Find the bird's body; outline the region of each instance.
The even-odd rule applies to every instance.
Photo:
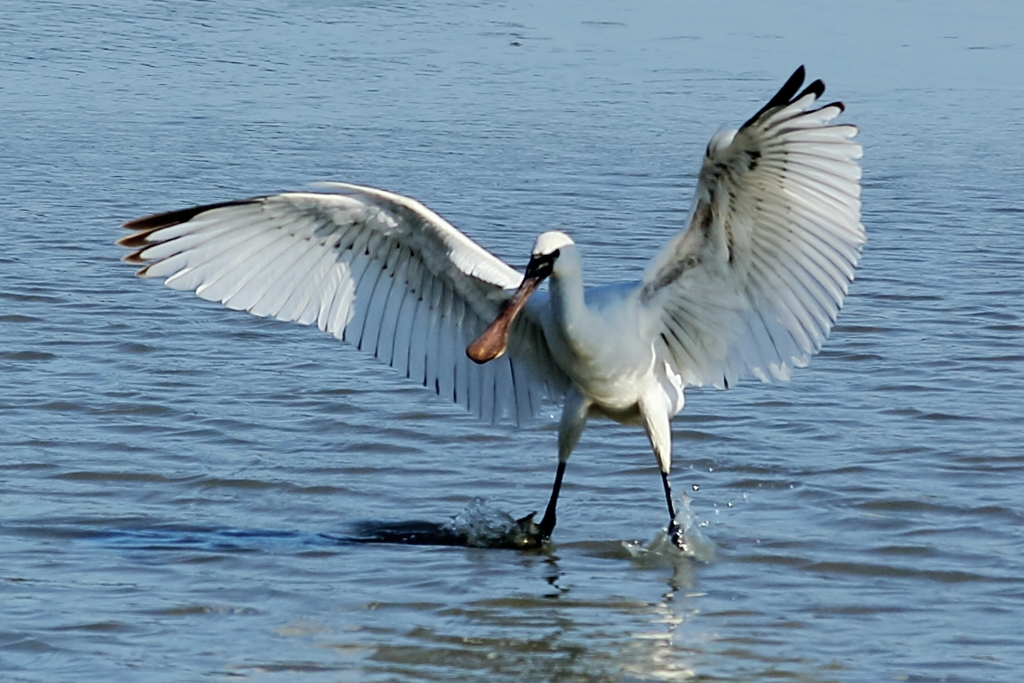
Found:
[[[324,192],[281,194],[154,215],[126,224],[134,233],[119,243],[136,250],[125,260],[146,264],[139,275],[166,278],[166,284],[253,314],[315,325],[392,365],[412,379],[464,405],[486,420],[524,422],[546,401],[564,400],[558,439],[559,464],[553,491],[535,541],[547,539],[555,525],[555,509],[566,462],[591,414],[644,426],[661,471],[674,541],[683,544],[668,480],[671,463],[671,418],[683,408],[685,387],[707,385],[728,388],[741,378],[784,379],[821,347],[843,302],[864,242],[860,216],[860,146],[853,142],[856,127],[830,123],[842,110],[841,103],[812,108],[825,86],[818,80],[798,93],[803,80],[802,66],[771,101],[738,130],[716,133],[707,148],[688,224],[652,261],[640,282],[585,288],[579,249],[566,233],[551,230],[538,236],[525,275],[520,275],[416,200],[371,188],[335,183]],[[550,289],[534,294],[546,278]]]
[[[593,410],[618,421],[636,420],[638,402],[644,382],[651,378],[655,357],[648,339],[642,334],[641,312],[627,286],[611,285],[584,290],[578,268],[569,279],[552,275],[550,297],[538,298],[537,305],[527,310],[540,324],[555,362],[565,371],[572,383],[572,387],[592,403]],[[563,249],[559,262],[567,258],[567,250]],[[578,257],[573,253],[573,258],[578,264]]]

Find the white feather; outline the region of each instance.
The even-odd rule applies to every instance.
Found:
[[[148,263],[139,275],[163,278],[171,288],[195,291],[200,297],[257,315],[311,324],[370,353],[488,420],[528,421],[538,406],[534,398],[557,399],[567,382],[544,347],[531,346],[528,354],[514,349],[494,367],[471,364],[461,350],[494,318],[522,276],[417,201],[378,190],[343,184],[329,184],[330,193],[288,193],[224,205],[197,207],[176,220],[177,212],[133,222],[141,231],[130,239],[137,250],[129,260]],[[528,318],[516,324],[516,339],[540,333]]]
[[[790,104],[766,112],[739,130],[717,134],[709,146],[698,183],[689,229],[671,242],[651,264],[641,285],[641,299],[651,318],[658,351],[689,384],[731,386],[740,377],[751,376],[765,381],[788,378],[790,368],[803,365],[825,340],[846,294],[866,236],[860,221],[860,146],[852,141],[857,129],[849,125],[828,125],[841,111],[839,104],[813,109],[817,93],[810,91]]]

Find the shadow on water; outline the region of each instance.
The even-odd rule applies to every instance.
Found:
[[[506,512],[488,507],[482,499],[475,499],[460,514],[443,523],[417,520],[411,521],[362,521],[353,524],[350,534],[339,537],[339,542],[348,544],[365,543],[384,543],[409,545],[452,546],[529,550],[543,548],[546,544],[531,514],[517,520]]]
[[[160,551],[183,550],[203,550],[213,552],[258,552],[279,549],[283,546],[324,547],[369,544],[399,544],[404,545],[473,547],[466,535],[453,528],[450,524],[420,520],[404,521],[383,521],[367,520],[351,523],[349,533],[335,534],[266,529],[228,529],[209,527],[162,526],[157,528],[106,530],[86,535],[93,540],[106,542],[113,546],[133,550]],[[488,547],[504,547],[499,545],[492,545]]]
[[[408,520],[391,521],[367,520],[352,522],[342,533],[310,533],[297,531],[256,529],[230,529],[174,525],[145,528],[110,529],[84,534],[89,539],[103,541],[124,549],[154,551],[177,550],[201,550],[211,552],[254,552],[280,550],[282,546],[324,547],[369,544],[391,544],[425,546],[445,546],[528,550],[545,547],[532,515],[517,520],[504,512],[487,507],[481,500],[475,500],[460,514],[446,521]]]
[[[475,499],[458,515],[444,522],[421,520],[363,520],[350,523],[341,533],[315,533],[290,530],[224,528],[171,525],[143,528],[106,529],[83,533],[80,528],[70,534],[132,551],[192,551],[234,553],[257,552],[295,552],[299,550],[378,544],[550,551],[554,547],[541,539],[532,514],[520,519],[488,506],[482,499]],[[579,550],[592,555],[628,559],[638,566],[655,567],[684,558],[707,562],[715,560],[715,546],[689,519],[685,526],[686,551],[677,549],[663,530],[647,543],[637,541],[619,542],[597,541],[570,544]]]
[[[435,546],[458,546],[469,547],[469,540],[467,536],[456,529],[449,523],[440,523],[420,520],[408,521],[374,521],[369,520],[353,523],[351,534],[333,537],[340,544],[349,544],[372,543],[414,545]]]

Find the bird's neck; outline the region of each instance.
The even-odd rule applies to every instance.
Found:
[[[576,252],[572,249],[571,253],[563,253],[557,267],[550,280],[550,296],[555,320],[559,323],[563,333],[570,339],[579,334],[587,327],[588,312],[585,302],[581,263]]]

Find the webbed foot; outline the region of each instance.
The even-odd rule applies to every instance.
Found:
[[[550,542],[550,535],[544,533],[534,520],[536,512],[532,512],[516,521],[505,534],[502,546],[517,549],[534,549],[542,547]]]
[[[670,524],[668,530],[668,536],[671,542],[680,550],[684,552],[689,552],[689,548],[686,542],[684,532],[684,528],[678,524],[673,520]]]

